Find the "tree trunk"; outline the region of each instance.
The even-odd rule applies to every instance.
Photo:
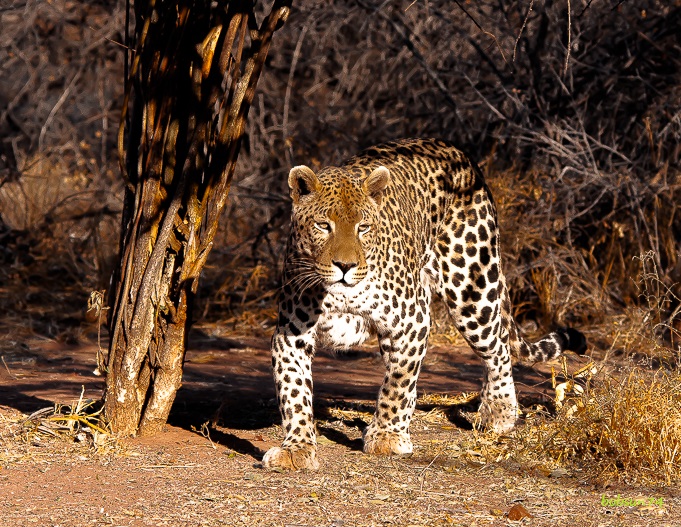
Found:
[[[250,104],[274,33],[287,19],[291,0],[277,0],[259,26],[250,1],[175,0],[135,1],[135,40],[119,136],[120,165],[127,184],[124,200],[119,267],[112,280],[109,355],[102,367],[107,373],[104,411],[113,431],[125,435],[148,435],[159,431],[166,423],[171,406],[180,384],[193,298],[225,204],[235,166]]]

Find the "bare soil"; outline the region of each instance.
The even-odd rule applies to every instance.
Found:
[[[159,436],[116,441],[112,446],[96,449],[90,441],[53,439],[46,435],[22,436],[17,431],[26,415],[57,402],[70,403],[82,394],[96,400],[103,392],[103,378],[94,376],[96,345],[69,346],[51,341],[34,341],[28,346],[3,355],[0,380],[0,526],[178,526],[219,525],[328,527],[465,525],[676,526],[681,525],[681,495],[677,489],[657,489],[614,486],[599,488],[585,482],[578,471],[544,471],[510,459],[488,460],[466,447],[479,435],[458,414],[459,407],[438,407],[422,396],[411,428],[416,451],[412,457],[375,458],[361,453],[361,431],[382,377],[382,363],[371,346],[340,357],[320,353],[315,362],[315,387],[321,469],[315,472],[279,473],[266,471],[259,465],[263,453],[282,439],[270,370],[267,338],[219,336],[195,329],[187,358],[184,381],[165,431]],[[436,344],[429,352],[419,384],[421,394],[457,394],[478,390],[482,366],[469,349]],[[550,366],[514,368],[521,402],[551,404]],[[648,507],[602,506],[602,497],[613,498],[662,498],[665,505]],[[518,504],[531,516],[512,521],[519,509]]]

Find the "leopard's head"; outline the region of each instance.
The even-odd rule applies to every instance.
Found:
[[[309,276],[310,282],[319,281],[328,288],[333,287],[354,286],[365,278],[379,239],[378,226],[385,190],[390,181],[390,171],[381,165],[365,177],[357,177],[340,168],[328,167],[316,174],[307,166],[296,166],[290,172],[288,181],[293,202],[292,225],[292,241],[294,247],[289,264],[296,268],[298,275]]]

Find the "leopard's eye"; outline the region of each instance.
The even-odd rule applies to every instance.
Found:
[[[331,225],[327,222],[315,222],[314,226],[319,230],[325,233],[330,233],[331,231]]]
[[[368,232],[371,228],[371,225],[366,223],[363,223],[358,226],[358,230],[359,234],[364,234]]]

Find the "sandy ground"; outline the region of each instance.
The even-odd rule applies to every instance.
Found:
[[[22,417],[42,408],[77,399],[84,387],[85,398],[99,398],[104,382],[94,375],[96,346],[90,345],[71,347],[50,341],[36,341],[3,356],[0,380],[0,526],[177,526],[222,525],[314,527],[477,525],[681,526],[681,492],[671,488],[596,487],[583,481],[577,472],[530,470],[512,458],[488,460],[468,448],[476,433],[455,412],[421,402],[411,428],[416,452],[409,458],[375,458],[361,453],[361,411],[369,411],[382,377],[382,363],[369,347],[340,358],[322,354],[314,361],[321,469],[315,472],[281,473],[265,471],[260,464],[262,453],[282,440],[270,371],[267,339],[212,336],[196,330],[187,359],[184,382],[165,432],[159,436],[118,441],[96,450],[89,438],[79,441],[20,435]],[[420,394],[457,394],[477,390],[482,367],[470,350],[434,345],[428,355],[419,384]],[[516,367],[515,374],[521,401],[550,401],[549,366],[537,368]],[[603,500],[618,498],[655,498],[654,506],[603,506]],[[212,423],[208,435],[200,430],[206,422]]]

